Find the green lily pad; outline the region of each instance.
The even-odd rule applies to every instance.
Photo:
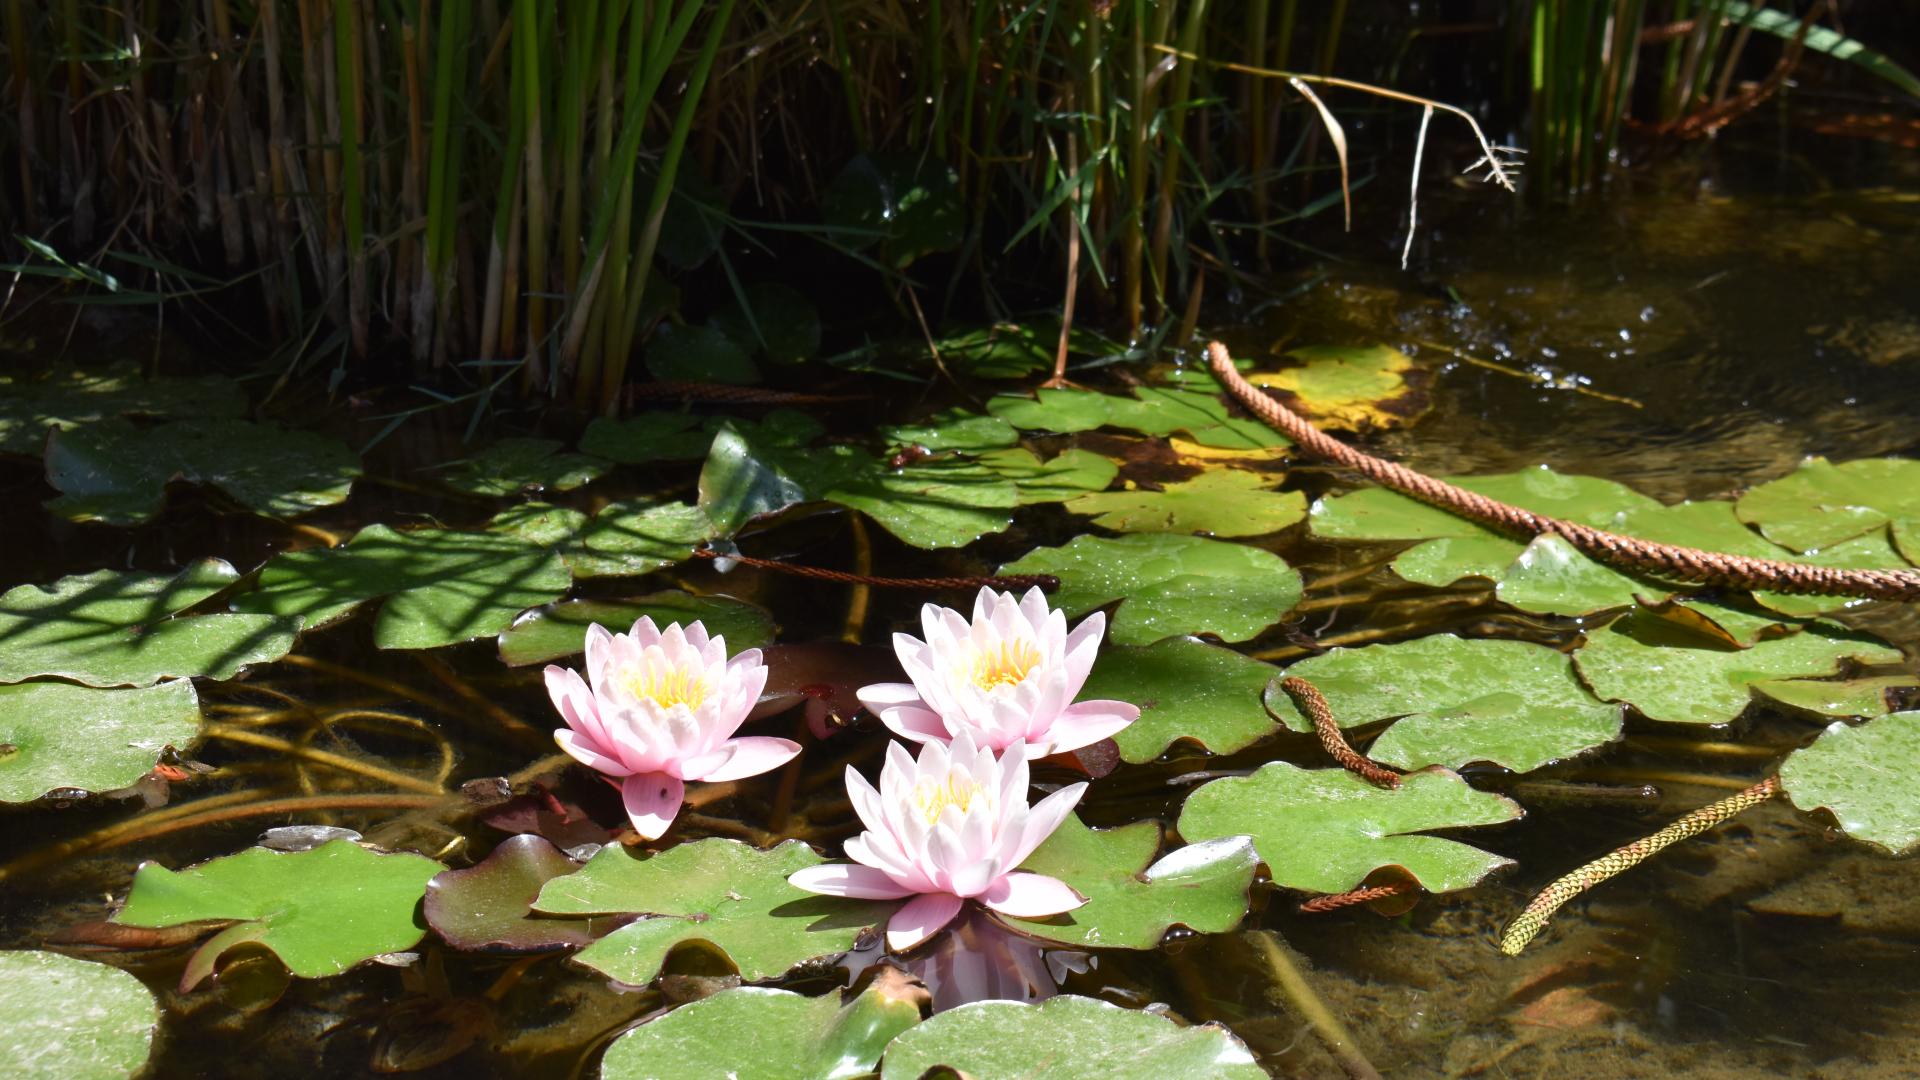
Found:
[[[615,925],[615,920],[532,915],[531,905],[543,886],[553,878],[574,872],[580,865],[542,836],[524,832],[504,839],[479,864],[463,869],[442,871],[427,882],[421,915],[436,934],[451,947],[466,952],[549,952],[583,947]]]
[[[1542,465],[1513,473],[1449,478],[1449,482],[1465,489],[1539,513],[1600,528],[1616,528],[1623,514],[1638,509],[1661,509],[1661,503],[1616,482],[1592,477],[1560,474]],[[1370,488],[1317,501],[1310,514],[1312,533],[1323,538],[1357,540],[1410,540],[1437,537],[1501,536],[1467,519],[1384,488]]]
[[[1879,846],[1899,856],[1920,849],[1920,797],[1911,780],[1920,769],[1920,712],[1910,711],[1891,714],[1854,727],[1839,721],[1829,726],[1811,746],[1793,752],[1780,767],[1779,780],[1795,805],[1807,810],[1828,808],[1848,835]]]
[[[1066,501],[1090,492],[1104,491],[1118,475],[1118,466],[1108,459],[1092,452],[1078,449],[1067,450],[1043,462],[1030,450],[1018,447],[985,452],[977,457],[980,463],[1014,484],[1016,504],[1022,506]]]
[[[1006,923],[1024,934],[1081,948],[1155,949],[1175,924],[1203,933],[1221,933],[1235,928],[1247,913],[1248,895],[1259,860],[1246,837],[1233,837],[1180,847],[1153,863],[1163,840],[1158,822],[1145,821],[1107,830],[1092,830],[1071,815],[1022,865],[1023,869],[1061,879],[1088,899],[1083,906],[1044,921],[1007,918]]]
[[[497,514],[488,522],[487,531],[519,539],[543,547],[565,547],[589,526],[590,517],[581,511],[542,502],[524,502],[516,504]]]
[[[56,682],[32,682],[0,686],[0,802],[26,802],[57,790],[109,791],[129,786],[154,767],[167,745],[186,750],[198,740],[201,716],[193,682],[181,678],[138,689],[97,689]]]
[[[1231,449],[1281,448],[1291,443],[1259,421],[1230,417],[1220,394],[1192,390],[1139,387],[1130,398],[1087,391],[1040,389],[1034,398],[1005,395],[990,400],[988,411],[1023,430],[1075,432],[1111,426],[1148,435],[1170,435],[1179,431],[1203,446]]]
[[[579,578],[643,575],[690,559],[695,548],[715,535],[715,527],[700,507],[683,503],[620,502],[606,504],[562,550],[567,567]]]
[[[1847,660],[1870,664],[1898,663],[1901,653],[1874,639],[1831,624],[1809,623],[1800,632],[1759,641],[1745,649],[1710,641],[1643,608],[1591,633],[1573,657],[1583,679],[1603,699],[1628,703],[1650,719],[1676,723],[1725,724],[1737,718],[1749,703],[1753,683],[1777,679],[1837,674]]]
[[[1407,375],[1415,369],[1411,359],[1400,351],[1384,345],[1363,346],[1313,346],[1292,350],[1285,355],[1299,364],[1279,371],[1248,376],[1252,384],[1277,389],[1290,395],[1299,412],[1323,426],[1352,430],[1402,426],[1426,411],[1431,402],[1408,386]]]
[[[1802,552],[1822,549],[1895,523],[1911,529],[1920,519],[1920,461],[1908,459],[1864,459],[1836,465],[1819,456],[1805,461],[1794,473],[1751,489],[1734,506],[1740,518],[1758,527],[1771,540]]]
[[[777,462],[738,429],[727,424],[714,437],[698,481],[698,505],[713,524],[718,536],[732,536],[751,519],[772,514],[810,500],[810,493],[802,483],[782,470]]]
[[[299,617],[308,629],[341,617],[368,600],[386,596],[373,631],[377,646],[392,649],[432,648],[499,633],[522,611],[556,600],[571,586],[571,576],[558,555],[548,547],[511,535],[431,529],[400,533],[380,524],[366,527],[342,548],[297,550],[274,558],[260,570],[257,590],[234,597],[233,610]]]
[[[1113,539],[1082,536],[1061,547],[1037,549],[999,569],[1002,574],[1057,574],[1062,584],[1052,603],[1075,617],[1118,600],[1123,601],[1109,628],[1110,641],[1136,646],[1181,633],[1212,633],[1227,641],[1246,641],[1275,623],[1301,599],[1300,575],[1279,557],[1258,548],[1202,538],[1162,534],[1136,534]]]
[[[109,966],[42,951],[0,951],[0,1074],[15,1080],[122,1080],[143,1070],[161,1014],[152,994],[133,975]]]
[[[858,250],[879,240],[882,260],[896,269],[903,269],[924,255],[957,249],[965,235],[965,213],[955,172],[938,159],[916,154],[861,154],[852,159],[820,196],[821,211],[827,225],[843,243]]]
[[[1132,763],[1152,761],[1178,740],[1190,740],[1217,754],[1234,753],[1282,728],[1262,704],[1262,693],[1277,669],[1232,650],[1190,637],[1169,637],[1146,646],[1109,645],[1102,649],[1079,696],[1087,700],[1123,700],[1141,708],[1140,718],[1114,736],[1123,760]],[[1311,731],[1311,725],[1287,700],[1274,704],[1284,725],[1298,731]]]
[[[343,444],[320,435],[234,420],[179,421],[141,430],[123,420],[111,419],[56,433],[48,439],[45,462],[48,483],[64,494],[46,504],[51,512],[70,519],[116,525],[134,525],[160,512],[168,482],[181,479],[216,487],[252,511],[270,517],[288,518],[344,501],[360,469],[357,456]]]
[[[666,382],[720,383],[734,385],[749,385],[761,382],[761,376],[747,350],[721,330],[706,326],[688,326],[665,323],[655,333],[645,349],[645,365],[655,379]]]
[[[1633,606],[1638,596],[1666,597],[1670,590],[1622,573],[1585,556],[1558,535],[1545,534],[1528,543],[1502,573],[1494,591],[1500,600],[1523,610],[1551,614],[1580,615]]]
[[[702,429],[700,417],[689,413],[652,411],[621,419],[598,417],[589,424],[580,441],[580,450],[586,453],[621,464],[648,464],[661,461],[690,461],[705,458],[712,439],[712,432]]]
[[[201,676],[219,680],[231,678],[245,666],[279,659],[293,647],[298,628],[297,621],[271,615],[179,614],[238,581],[240,575],[223,560],[207,559],[192,563],[173,576],[104,570],[60,579],[48,587],[21,585],[0,596],[0,684],[51,674],[94,686],[148,686],[164,678]]]
[[[812,997],[772,988],[736,987],[688,1004],[624,1033],[607,1049],[600,1071],[601,1080],[650,1080],[661,1077],[724,1077],[734,1080],[831,1080],[870,1075],[890,1040],[920,1022],[920,1005],[911,992],[893,980],[878,980],[843,1005],[839,993]]]
[[[1054,365],[1059,336],[1058,324],[1000,323],[944,338],[935,343],[942,361],[949,369],[965,377],[988,379],[1018,379],[1051,369]]]
[[[1886,715],[1894,710],[1888,697],[1896,692],[1920,686],[1920,675],[1883,675],[1836,681],[1803,679],[1765,680],[1751,684],[1752,689],[1769,699],[1792,708],[1822,716],[1840,718],[1851,717],[1866,718]]]
[[[1122,532],[1203,533],[1227,538],[1264,535],[1289,527],[1306,517],[1305,496],[1299,492],[1277,492],[1267,489],[1266,480],[1255,474],[1231,468],[1206,471],[1188,481],[1169,484],[1161,491],[1135,490],[1089,494],[1070,501],[1065,508],[1075,513],[1095,515],[1094,524]]]
[[[601,476],[607,467],[605,462],[587,455],[561,452],[563,444],[556,440],[516,437],[503,439],[484,448],[479,453],[450,465],[445,470],[445,482],[457,490],[480,496],[506,497],[539,490],[565,491],[582,486]]]
[[[1442,537],[1421,542],[1401,553],[1391,564],[1395,574],[1410,582],[1437,587],[1446,587],[1466,578],[1475,577],[1498,583],[1525,549],[1525,544],[1498,535]]]
[[[881,438],[891,447],[916,446],[929,451],[957,451],[972,454],[1016,446],[1019,440],[1018,435],[1011,425],[998,417],[970,414],[956,410],[919,424],[890,426],[880,429]]]
[[[1522,641],[1465,639],[1444,633],[1400,643],[1336,649],[1291,665],[1286,674],[1309,679],[1327,700],[1339,724],[1348,727],[1401,717],[1371,745],[1370,757],[1407,770],[1438,764],[1455,769],[1475,762],[1492,762],[1521,773],[1574,756],[1619,737],[1622,708],[1599,701],[1576,678],[1570,657],[1551,648]],[[1288,697],[1277,685],[1267,698],[1272,705]]]
[[[996,1000],[975,1002],[942,1013],[901,1034],[885,1049],[882,1080],[913,1080],[942,1065],[962,1076],[984,1078],[1045,1077],[1049,1080],[1110,1080],[1175,1077],[1185,1080],[1265,1080],[1266,1075],[1245,1045],[1225,1028],[1213,1025],[1186,1027],[1163,1015],[1065,994],[1036,1005]]]
[[[40,456],[51,429],[67,429],[121,416],[217,419],[243,416],[248,405],[237,384],[221,376],[141,378],[136,363],[120,363],[98,372],[66,370],[46,378],[30,380],[0,375],[0,453]]]
[[[701,621],[711,636],[724,636],[730,653],[772,644],[775,623],[770,612],[760,606],[722,595],[696,596],[677,590],[665,590],[625,600],[574,600],[548,605],[525,614],[498,636],[500,660],[514,667],[536,664],[582,653],[587,628],[596,623],[621,633],[643,616],[652,618],[658,626]]]
[[[1187,798],[1179,819],[1179,832],[1190,841],[1249,834],[1278,886],[1324,893],[1344,892],[1360,886],[1371,873],[1384,867],[1399,867],[1430,893],[1468,888],[1510,861],[1456,841],[1418,834],[1433,830],[1497,824],[1517,819],[1524,813],[1518,805],[1498,795],[1477,791],[1451,771],[1435,768],[1407,775],[1398,789],[1380,789],[1343,769],[1305,770],[1283,762],[1271,762],[1247,777],[1228,778],[1204,784]]]
[[[1825,567],[1845,569],[1908,569],[1908,562],[1894,547],[1886,530],[1876,530],[1800,555],[1779,555],[1790,561]],[[1871,602],[1860,598],[1793,594],[1759,590],[1753,594],[1756,601],[1768,608],[1786,615],[1808,617],[1860,606]]]
[[[282,852],[256,847],[175,872],[148,861],[137,870],[127,901],[111,921],[150,929],[213,920],[235,922],[205,941],[189,961],[181,977],[182,991],[190,990],[211,973],[221,953],[247,942],[270,949],[296,977],[313,978],[338,974],[378,955],[410,949],[426,933],[415,913],[429,880],[445,868],[434,860],[412,853],[378,854],[342,838],[301,852]]]
[[[823,331],[819,311],[807,297],[792,287],[775,282],[758,282],[748,286],[727,305],[713,315],[710,324],[746,350],[763,354],[776,364],[795,364],[811,358],[819,351]]]
[[[672,948],[687,942],[703,942],[726,954],[746,981],[771,979],[806,961],[847,951],[862,931],[875,925],[896,905],[817,896],[794,887],[786,880],[793,872],[824,862],[807,844],[789,840],[766,852],[733,840],[712,838],[682,844],[643,858],[617,845],[604,848],[580,871],[548,882],[533,905],[535,911],[558,915],[646,914],[587,947],[574,959],[622,983],[641,986],[653,980]]]

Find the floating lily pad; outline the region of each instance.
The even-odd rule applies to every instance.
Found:
[[[1019,440],[1018,435],[1011,425],[998,417],[969,414],[957,410],[919,424],[890,426],[880,430],[881,437],[890,446],[915,446],[928,451],[957,451],[973,454],[1016,446]]]
[[[219,680],[231,678],[247,665],[280,659],[292,648],[299,627],[295,620],[271,615],[178,614],[233,584],[241,576],[225,561],[208,559],[191,564],[173,576],[104,570],[62,578],[48,587],[21,585],[0,596],[0,684],[51,674],[95,686],[148,686],[164,678],[201,676]]]
[[[1640,595],[1666,596],[1670,591],[1617,571],[1584,555],[1558,535],[1545,534],[1528,543],[1500,574],[1494,594],[1502,601],[1523,610],[1550,614],[1579,615],[1632,606]]]
[[[626,1032],[608,1048],[601,1066],[601,1080],[646,1080],[663,1077],[724,1077],[734,1080],[835,1080],[871,1074],[888,1042],[920,1021],[920,1004],[910,987],[882,978],[842,1005],[840,994],[811,997],[773,988],[737,987],[688,1004]]]
[[[712,838],[682,844],[649,856],[637,856],[617,845],[603,849],[580,871],[548,882],[533,905],[535,911],[561,915],[604,915],[638,913],[645,915],[585,948],[575,959],[624,984],[643,985],[654,979],[672,948],[687,942],[703,942],[726,954],[747,982],[775,978],[802,962],[848,951],[861,932],[879,922],[896,905],[817,896],[794,887],[786,880],[794,871],[823,862],[805,843],[789,840],[766,852],[733,840]]]
[[[1590,634],[1573,658],[1585,682],[1603,699],[1627,702],[1651,719],[1677,723],[1722,724],[1735,720],[1750,702],[1752,684],[1768,680],[1837,674],[1848,659],[1869,664],[1898,663],[1902,654],[1875,639],[1832,624],[1811,623],[1798,633],[1759,641],[1745,650],[1701,639],[1698,633],[1641,608]]]
[[[1083,536],[1059,548],[1040,548],[999,569],[1002,574],[1056,574],[1062,583],[1052,602],[1074,617],[1122,599],[1108,632],[1115,643],[1138,645],[1179,633],[1212,633],[1227,641],[1246,641],[1275,623],[1301,599],[1300,575],[1277,556],[1258,548],[1202,538],[1161,534],[1140,534],[1111,539]]]
[[[152,994],[132,975],[109,966],[42,951],[0,951],[0,1074],[15,1080],[121,1080],[140,1072],[148,1057],[160,1014]]]
[[[32,682],[0,686],[0,802],[25,802],[57,790],[108,791],[130,786],[152,769],[167,745],[186,750],[198,740],[201,716],[192,681],[181,678],[138,689],[95,689],[58,682]]]
[[[97,372],[65,371],[37,381],[0,376],[0,453],[40,456],[51,429],[66,429],[122,416],[217,419],[243,416],[248,403],[236,383],[219,376],[141,378],[136,364],[122,363]]]
[[[1659,509],[1662,504],[1612,480],[1556,473],[1544,465],[1507,474],[1448,478],[1456,486],[1540,513],[1601,528],[1614,528],[1623,514],[1634,509]],[[1499,535],[1467,519],[1385,488],[1368,488],[1345,495],[1323,499],[1316,503],[1310,515],[1314,535],[1331,539],[1370,540],[1398,540]]]
[[[714,525],[700,507],[683,503],[613,502],[603,507],[562,550],[567,567],[578,577],[636,576],[675,565],[692,557],[693,549],[717,534]]]
[[[1864,459],[1836,465],[1821,457],[1808,459],[1792,474],[1753,488],[1740,498],[1735,507],[1740,518],[1759,527],[1769,539],[1802,552],[1822,549],[1895,523],[1909,529],[1920,520],[1920,461],[1908,459]]]
[[[445,481],[453,488],[475,495],[503,497],[544,490],[564,491],[579,487],[598,478],[606,470],[606,463],[589,455],[562,452],[563,444],[556,440],[514,437],[501,440],[446,468]]]
[[[807,297],[792,287],[775,282],[758,282],[744,288],[744,296],[738,295],[711,318],[711,325],[746,350],[763,354],[776,364],[795,364],[813,357],[819,350],[823,331],[819,311]]]
[[[1920,769],[1920,712],[1894,713],[1858,726],[1835,722],[1810,746],[1790,754],[1779,770],[1780,782],[1795,805],[1807,810],[1829,809],[1849,836],[1880,846],[1898,856],[1920,849],[1920,792],[1916,792],[1912,779]]]
[[[378,854],[342,838],[302,852],[279,852],[257,847],[174,872],[150,861],[139,866],[127,900],[112,921],[129,926],[155,928],[213,920],[236,921],[204,942],[189,961],[181,977],[182,991],[190,990],[213,972],[220,954],[244,942],[271,950],[296,977],[313,978],[337,974],[378,955],[410,949],[426,932],[415,915],[428,881],[445,867],[431,859],[411,853]]]
[[[775,461],[730,424],[715,435],[698,480],[698,505],[713,524],[717,535],[729,537],[754,518],[772,514],[807,501],[812,496],[799,480],[786,474]]]
[[[654,462],[699,460],[706,457],[713,433],[702,428],[700,418],[690,413],[652,411],[621,419],[598,417],[589,424],[580,441],[582,452],[622,464],[649,464]]]
[[[1232,650],[1188,637],[1169,637],[1146,646],[1109,645],[1102,649],[1080,696],[1090,700],[1121,700],[1137,705],[1142,712],[1139,719],[1113,736],[1124,760],[1133,763],[1151,761],[1180,739],[1194,741],[1217,755],[1239,751],[1282,728],[1262,704],[1262,692],[1278,669]],[[1287,701],[1276,702],[1277,715],[1293,730],[1311,731],[1311,724]]]
[[[1008,395],[997,397],[987,404],[990,412],[1021,429],[1069,433],[1111,426],[1149,435],[1167,435],[1183,431],[1197,444],[1230,449],[1281,448],[1291,443],[1259,421],[1230,417],[1220,394],[1192,390],[1139,387],[1131,398],[1076,390],[1040,389],[1034,398]]]
[[[1834,681],[1801,679],[1765,680],[1751,684],[1753,690],[1778,703],[1807,712],[1826,717],[1873,717],[1886,715],[1894,709],[1889,699],[1920,686],[1920,675],[1886,675]]]
[[[495,515],[488,523],[488,531],[517,538],[542,547],[565,547],[588,527],[590,519],[584,512],[541,502],[522,502]]]
[[[771,644],[775,625],[771,613],[760,606],[721,595],[696,596],[677,590],[667,590],[624,600],[574,600],[548,605],[525,614],[497,638],[501,661],[513,666],[526,666],[581,653],[587,629],[596,623],[621,633],[643,616],[652,618],[660,628],[672,623],[702,622],[710,636],[724,636],[730,654]]]
[[[1006,918],[1007,924],[1028,935],[1081,948],[1153,949],[1175,924],[1204,933],[1221,933],[1236,927],[1247,912],[1247,893],[1260,860],[1246,837],[1233,837],[1179,847],[1157,862],[1152,862],[1162,843],[1160,824],[1146,820],[1107,830],[1092,830],[1071,815],[1022,865],[1023,869],[1061,879],[1088,899],[1083,906],[1044,921]]]
[[[1400,716],[1371,746],[1370,757],[1409,770],[1436,764],[1456,768],[1476,762],[1492,762],[1522,773],[1578,754],[1619,737],[1622,709],[1598,700],[1576,679],[1570,657],[1544,646],[1511,640],[1471,640],[1443,633],[1401,643],[1335,649],[1292,665],[1286,674],[1307,679],[1320,691],[1343,728]],[[1287,698],[1277,685],[1269,695],[1270,704]]]
[[[1045,1077],[1049,1080],[1116,1080],[1120,1078],[1178,1077],[1182,1080],[1265,1080],[1266,1075],[1245,1045],[1225,1028],[1212,1025],[1185,1027],[1158,1013],[1121,1007],[1090,998],[1062,994],[1038,1005],[996,1000],[976,1002],[943,1012],[898,1036],[885,1050],[882,1080],[913,1080],[942,1065],[962,1076],[982,1078]]]
[[[852,159],[821,195],[821,211],[827,225],[841,242],[858,249],[879,241],[884,262],[902,270],[924,255],[956,249],[964,238],[965,216],[956,173],[939,159],[915,154],[861,154]]]
[[[531,834],[516,834],[499,843],[480,863],[466,869],[442,871],[427,882],[422,912],[427,924],[452,948],[472,952],[544,952],[581,948],[616,925],[616,920],[532,915],[531,904],[550,879],[574,872],[580,865],[544,838]]]
[[[571,585],[571,576],[558,555],[548,547],[511,535],[431,529],[400,533],[380,524],[365,528],[341,548],[300,550],[275,557],[260,570],[257,590],[236,596],[234,610],[299,617],[308,629],[341,617],[365,601],[386,596],[374,628],[375,643],[381,648],[432,648],[499,633],[523,610],[556,600]]]
[[[645,365],[655,379],[665,382],[717,383],[735,385],[750,385],[761,381],[761,376],[747,349],[719,329],[706,326],[688,326],[665,322],[655,333],[645,349]]]
[[[1426,395],[1408,386],[1408,376],[1414,369],[1413,361],[1400,351],[1384,345],[1363,346],[1313,346],[1293,350],[1285,354],[1298,365],[1276,372],[1250,375],[1247,380],[1255,385],[1277,389],[1291,396],[1290,406],[1321,425],[1346,430],[1398,427],[1412,421],[1431,407]]]
[[[1118,475],[1118,468],[1112,461],[1086,450],[1074,449],[1065,451],[1043,462],[1031,451],[1020,447],[989,451],[978,456],[980,463],[1014,484],[1017,506],[1066,501],[1091,492],[1104,491]]]
[[[1051,369],[1055,361],[1059,332],[1058,325],[1001,323],[941,339],[936,343],[941,360],[950,370],[967,377],[989,379],[1017,379]]]
[[[185,480],[216,487],[249,509],[265,516],[287,518],[346,500],[352,482],[360,473],[358,458],[344,444],[316,434],[235,420],[179,421],[141,430],[123,420],[112,419],[60,432],[49,438],[45,457],[47,481],[63,495],[46,503],[49,511],[72,520],[118,525],[134,525],[160,512],[169,481]]]
[[[1135,490],[1084,495],[1067,504],[1068,511],[1095,515],[1094,524],[1120,532],[1202,533],[1223,537],[1247,537],[1277,532],[1304,519],[1307,506],[1302,492],[1272,492],[1261,477],[1238,469],[1209,470],[1188,481],[1169,484],[1161,491]]]
[[[1468,888],[1510,861],[1456,841],[1418,834],[1434,830],[1503,823],[1523,816],[1520,806],[1498,795],[1477,791],[1451,771],[1436,768],[1408,774],[1398,789],[1380,789],[1343,769],[1305,770],[1283,762],[1271,762],[1249,776],[1211,781],[1188,796],[1179,818],[1179,832],[1190,841],[1249,834],[1278,886],[1334,894],[1359,887],[1374,870],[1398,866],[1430,893]]]

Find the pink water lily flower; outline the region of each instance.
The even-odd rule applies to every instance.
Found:
[[[865,831],[845,843],[845,853],[856,862],[818,865],[797,872],[788,879],[796,887],[816,893],[864,899],[912,898],[889,919],[886,942],[895,952],[910,949],[949,923],[970,898],[1001,914],[1030,919],[1076,909],[1087,899],[1055,877],[1015,870],[1066,818],[1088,785],[1070,784],[1029,807],[1027,748],[1016,741],[998,758],[989,746],[976,746],[969,731],[961,730],[949,745],[932,741],[921,747],[917,761],[899,742],[890,743],[877,790],[849,766],[846,786]]]
[[[797,743],[776,737],[733,737],[757,701],[768,675],[758,649],[748,649],[728,659],[723,636],[710,638],[701,622],[669,624],[663,632],[644,616],[625,634],[613,634],[596,623],[588,629],[585,645],[587,680],[573,670],[550,664],[544,672],[549,695],[568,727],[554,734],[563,752],[608,776],[619,778],[625,809],[637,833],[651,840],[665,834],[683,802],[685,781],[728,781],[762,773],[783,765],[800,751]]]
[[[903,633],[894,634],[895,652],[912,683],[873,683],[858,690],[860,701],[898,735],[918,742],[949,741],[964,731],[972,733],[975,743],[999,751],[1015,744],[1027,744],[1033,758],[1078,749],[1111,736],[1140,717],[1136,705],[1112,700],[1074,701],[1088,677],[1104,634],[1105,615],[1096,611],[1069,634],[1064,613],[1050,608],[1039,587],[1020,597],[983,588],[976,598],[971,622],[956,611],[928,603],[921,612],[925,641]]]

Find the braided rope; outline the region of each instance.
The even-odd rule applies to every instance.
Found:
[[[1628,869],[1673,844],[1696,835],[1772,797],[1779,789],[1778,777],[1770,777],[1745,790],[1690,813],[1652,835],[1636,840],[1552,882],[1506,928],[1499,946],[1508,956],[1517,956],[1544,927],[1556,910],[1580,893]]]
[[[1421,501],[1500,530],[1524,536],[1557,535],[1588,556],[1615,567],[1716,586],[1896,601],[1920,601],[1920,571],[1839,569],[1713,552],[1642,540],[1551,517],[1506,504],[1361,452],[1328,436],[1244,379],[1237,371],[1225,346],[1213,341],[1208,346],[1211,371],[1237,401],[1259,419],[1289,437],[1307,453],[1356,472],[1369,479]]]
[[[1343,768],[1377,787],[1396,789],[1402,784],[1398,774],[1372,761],[1352,748],[1343,735],[1324,697],[1308,680],[1294,675],[1281,680],[1280,685],[1310,719],[1322,746]]]
[[[1304,914],[1324,913],[1402,895],[1416,890],[1419,886],[1412,881],[1403,879],[1379,886],[1364,887],[1346,892],[1315,897],[1299,904],[1297,910]]]
[[[748,566],[781,572],[796,576],[847,584],[860,584],[877,587],[929,590],[965,590],[983,587],[1016,590],[1038,587],[1047,591],[1058,590],[1060,583],[1056,576],[1044,574],[991,575],[958,577],[908,578],[880,577],[764,559],[738,554],[726,554],[703,548],[694,550],[694,557],[712,560],[723,558]]]

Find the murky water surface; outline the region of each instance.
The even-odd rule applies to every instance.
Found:
[[[1323,265],[1274,282],[1280,305],[1250,290],[1213,310],[1235,351],[1255,356],[1301,344],[1383,341],[1406,349],[1428,373],[1435,412],[1374,446],[1434,473],[1504,471],[1535,463],[1618,479],[1665,500],[1716,496],[1788,472],[1802,456],[1913,455],[1920,447],[1920,203],[1912,166],[1881,168],[1874,187],[1785,193],[1773,182],[1733,184],[1670,168],[1599,209],[1511,218],[1478,195],[1430,194],[1424,273],[1361,263]],[[1277,930],[1307,962],[1311,984],[1378,1067],[1394,1076],[1909,1076],[1920,1074],[1920,865],[1879,856],[1778,801],[1664,855],[1570,907],[1520,960],[1494,947],[1501,925],[1553,876],[1762,776],[1817,728],[1756,706],[1733,733],[1635,729],[1614,749],[1527,777],[1525,821],[1471,837],[1520,864],[1488,884],[1387,919],[1366,910],[1301,916],[1289,894],[1262,893],[1250,924]],[[71,932],[104,916],[142,859],[176,866],[241,849],[271,825],[332,823],[463,865],[504,835],[472,799],[434,795],[471,779],[512,775],[550,753],[550,711],[534,672],[503,668],[486,644],[417,655],[375,651],[364,619],[303,637],[298,657],[202,693],[216,733],[195,755],[217,771],[176,785],[164,809],[100,800],[6,811],[0,835],[0,948],[35,947],[53,937],[137,973],[168,1008],[159,1076],[357,1076],[373,1067],[427,1077],[590,1075],[598,1049],[625,1025],[715,985],[726,969],[700,954],[680,955],[660,989],[620,991],[560,958],[466,957],[429,947],[419,963],[289,983],[271,960],[235,964],[210,991],[173,992],[188,946]],[[1277,1075],[1328,1076],[1335,1069],[1262,955],[1237,935],[1180,939],[1151,954],[1044,952],[979,920],[916,963],[940,1004],[1065,990],[1229,1024]],[[46,495],[32,471],[11,463],[0,479],[14,506],[2,585],[105,566],[161,568],[206,553],[246,566],[309,537],[178,493],[165,517],[133,532],[55,526],[33,506]],[[1311,640],[1392,640],[1445,630],[1568,641],[1571,625],[1506,614],[1478,591],[1374,604],[1367,592],[1396,584],[1384,568],[1328,590],[1314,583],[1379,560],[1384,550],[1315,544],[1292,530],[1273,545],[1306,573],[1310,597],[1352,593],[1247,646],[1277,659],[1304,654]],[[880,739],[844,739],[812,749],[789,805],[770,774],[690,816],[686,835],[776,835],[833,845],[852,830],[837,776],[843,763],[878,753]],[[414,489],[423,465],[457,455],[456,435],[421,428],[377,452],[353,501],[305,520],[344,535],[360,521],[478,523],[491,509]],[[1317,761],[1311,740],[1289,735],[1223,760],[1188,752],[1096,782],[1081,814],[1095,826],[1169,813],[1198,782],[1278,758]],[[771,607],[788,642],[837,638],[847,617],[845,589],[691,566],[669,574],[695,592],[724,590]],[[777,553],[825,566],[847,563],[846,518],[827,514],[780,530]],[[979,545],[982,564],[1069,535],[1071,518],[1042,510],[1020,531]],[[873,553],[880,573],[944,572],[964,564],[881,541]],[[863,625],[869,642],[909,619],[919,599],[875,594]],[[1920,621],[1897,609],[1856,620],[1916,654]],[[1307,466],[1294,479],[1312,494],[1336,488],[1337,477]],[[691,481],[691,465],[648,479],[659,489]]]

